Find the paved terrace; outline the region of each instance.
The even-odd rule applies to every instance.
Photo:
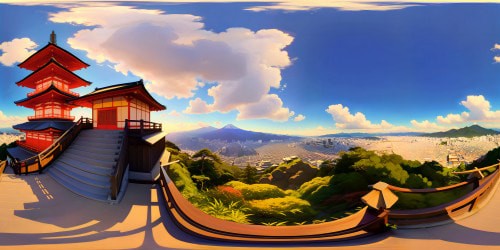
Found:
[[[500,206],[499,185],[495,186],[496,192],[489,204],[474,215],[454,223],[436,227],[421,229],[400,229],[362,239],[341,242],[300,245],[251,245],[216,242],[192,237],[179,230],[170,219],[162,201],[161,193],[155,185],[129,184],[127,193],[119,205],[108,205],[83,198],[74,194],[58,184],[48,174],[24,176],[13,175],[9,167],[0,182],[0,249],[210,249],[267,249],[284,248],[308,249],[312,248],[335,249],[441,249],[468,249],[500,249]]]

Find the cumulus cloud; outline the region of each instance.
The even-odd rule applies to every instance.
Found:
[[[38,45],[29,38],[16,38],[12,40],[4,42],[0,44],[0,50],[2,53],[0,56],[0,63],[6,66],[11,66],[17,62],[21,62],[25,59],[32,55],[37,50],[34,50]]]
[[[0,128],[10,128],[14,125],[25,122],[27,121],[25,117],[13,116],[9,116],[5,115],[0,109]]]
[[[433,122],[428,121],[430,120],[425,120],[421,122],[415,121],[417,120],[412,120],[411,123],[413,126],[415,128],[423,130],[436,130],[444,128]]]
[[[499,50],[500,50],[500,44],[496,43],[495,43],[492,49],[491,48],[492,51]]]
[[[444,124],[457,124],[467,122],[500,122],[500,110],[491,110],[491,105],[489,101],[482,95],[469,95],[466,99],[459,104],[465,107],[469,111],[465,111],[460,114],[449,114],[445,117],[441,116],[436,117],[438,122]]]
[[[346,11],[359,11],[364,10],[377,11],[381,11],[396,10],[405,8],[417,5],[412,2],[411,4],[403,4],[404,1],[400,1],[396,2],[392,1],[376,0],[372,1],[368,0],[355,0],[347,1],[325,0],[287,0],[283,1],[273,1],[273,4],[256,6],[248,8],[246,10],[256,11],[277,10],[296,11],[300,11],[309,10],[317,8],[334,8]]]
[[[169,113],[167,114],[174,117],[178,117],[182,115],[181,114],[175,110],[173,110]]]
[[[330,114],[331,114],[337,128],[346,129],[391,129],[395,126],[384,120],[382,120],[380,124],[374,124],[366,118],[364,114],[360,112],[355,113],[354,115],[350,112],[348,107],[345,107],[341,104],[337,104],[333,105],[330,105],[325,111]]]
[[[132,73],[149,81],[148,90],[168,98],[192,98],[199,87],[206,83],[214,85],[208,89],[208,95],[213,98],[213,103],[209,104],[204,100],[197,98],[190,101],[190,106],[183,112],[190,113],[226,112],[237,110],[239,119],[247,119],[262,118],[281,121],[290,117],[291,111],[284,106],[280,96],[269,94],[271,88],[280,89],[281,71],[292,63],[284,48],[291,44],[293,37],[279,30],[269,29],[254,31],[244,28],[231,28],[219,33],[205,29],[200,17],[186,14],[167,14],[159,10],[138,9],[128,6],[86,7],[73,7],[66,11],[51,14],[50,21],[58,23],[72,23],[93,27],[79,31],[67,41],[73,48],[86,51],[88,57],[99,63],[107,61],[112,62],[115,70],[124,74]],[[266,108],[262,107],[264,102],[271,106]]]
[[[493,58],[495,63],[500,63],[500,56],[494,56],[494,58]]]
[[[294,121],[297,122],[299,122],[305,120],[306,116],[305,116],[301,114],[297,115],[295,118],[294,116]]]
[[[254,119],[264,119],[266,118],[278,121],[287,121],[290,117],[294,115],[294,112],[289,110],[288,108],[284,108],[282,100],[275,94],[268,94],[263,97],[260,101],[237,108],[240,112],[237,116],[237,120]]]
[[[191,100],[189,101],[189,105],[183,112],[183,113],[190,114],[201,114],[210,113],[212,108],[204,101],[200,98],[195,98],[197,99]]]

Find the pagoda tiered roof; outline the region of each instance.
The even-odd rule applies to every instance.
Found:
[[[22,86],[34,89],[39,81],[44,79],[48,77],[58,77],[67,81],[69,88],[75,88],[83,86],[87,86],[91,84],[91,82],[85,80],[71,71],[64,67],[63,65],[53,58],[50,58],[45,64],[20,81],[16,83],[18,86]]]
[[[14,103],[19,106],[23,106],[29,108],[33,108],[38,104],[50,101],[57,101],[65,103],[69,99],[71,99],[77,97],[69,93],[63,91],[59,89],[53,85],[51,85],[51,86],[44,90],[38,93],[32,95],[28,97],[21,100],[15,101]],[[73,106],[71,105],[67,104],[69,105],[67,106]]]
[[[113,85],[106,87],[100,88],[96,88],[93,92],[70,101],[70,103],[80,106],[92,108],[92,101],[98,99],[121,95],[124,96],[132,96],[148,104],[151,111],[156,111],[165,110],[166,107],[153,98],[145,88],[144,84],[142,79],[134,82]]]
[[[68,51],[58,46],[54,43],[49,42],[46,46],[39,50],[17,66],[34,71],[41,67],[48,61],[53,58],[59,62],[65,67],[71,71],[73,71],[88,67],[89,65],[81,60],[77,57]]]
[[[13,126],[13,128],[17,130],[30,131],[41,131],[49,129],[52,129],[61,131],[65,131],[71,127],[72,125],[73,127],[74,122],[70,121],[52,120],[44,120],[42,121],[29,121],[24,123],[18,124]]]

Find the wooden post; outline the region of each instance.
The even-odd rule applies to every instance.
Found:
[[[143,135],[144,131],[144,122],[142,118],[140,121],[140,134]]]
[[[373,190],[361,198],[363,202],[369,206],[378,210],[383,209],[388,209],[392,207],[396,202],[399,198],[393,193],[392,193],[388,187],[389,185],[383,182],[378,182],[373,185]]]
[[[38,157],[38,168],[39,168],[38,170],[41,175],[43,168],[41,161],[41,157],[39,153],[37,159]]]

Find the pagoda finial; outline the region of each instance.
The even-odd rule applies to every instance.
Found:
[[[56,36],[55,32],[53,30],[52,33],[50,35],[50,43],[57,45]]]

